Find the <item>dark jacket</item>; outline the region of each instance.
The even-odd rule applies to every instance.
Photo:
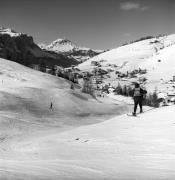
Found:
[[[141,89],[143,88],[137,87],[139,88],[134,88],[134,91],[133,96],[136,97],[143,97],[147,92],[148,91]]]

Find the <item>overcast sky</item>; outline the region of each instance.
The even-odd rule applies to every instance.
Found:
[[[0,26],[12,28],[17,31],[26,33],[33,36],[36,43],[45,43],[47,44],[56,39],[65,37],[80,45],[97,49],[107,49],[116,47],[128,41],[137,39],[143,36],[163,34],[170,34],[175,33],[175,4],[174,0],[0,0]]]

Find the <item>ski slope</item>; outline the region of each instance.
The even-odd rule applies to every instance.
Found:
[[[0,59],[0,102],[1,100],[0,109],[2,115],[7,114],[17,114],[21,118],[36,122],[40,124],[44,124],[45,123],[52,126],[63,126],[65,125],[70,126],[74,126],[84,124],[94,123],[103,120],[103,116],[109,116],[113,115],[117,113],[120,114],[129,110],[121,104],[116,102],[99,101],[86,94],[81,93],[81,89],[75,88],[75,90],[70,90],[70,83],[63,79],[47,74],[36,71],[11,61]],[[49,109],[51,101],[53,104],[53,110]]]
[[[18,149],[17,144],[35,140],[39,138],[44,138],[52,134],[64,132],[78,127],[102,122],[113,117],[130,111],[131,107],[117,101],[113,101],[108,98],[98,99],[93,99],[90,95],[81,93],[81,91],[77,85],[75,85],[75,90],[70,90],[70,83],[64,79],[60,78],[31,69],[11,61],[0,59],[0,135],[0,179],[38,179],[36,176],[32,177],[32,170],[40,178],[39,172],[43,173],[43,168],[39,166],[44,163],[38,159],[38,167],[31,165],[35,168],[30,170],[26,165],[26,169],[30,174],[30,178],[22,169],[25,165],[18,162],[16,158],[20,158],[26,162],[24,163],[30,164],[33,156],[29,154],[22,155],[22,149],[20,154],[14,149]],[[18,168],[25,173],[18,176]],[[36,148],[30,148],[26,151],[31,152]],[[53,109],[50,109],[51,101],[53,104]],[[13,171],[15,175],[10,176]],[[12,165],[15,169],[11,169]],[[2,168],[6,167],[6,170]],[[24,148],[26,147],[21,144]]]
[[[175,106],[158,109],[155,109],[139,116],[140,117],[129,117],[126,115],[119,116],[110,120],[100,123],[77,128],[72,130],[59,133],[49,134],[43,137],[33,137],[26,139],[21,139],[10,144],[11,149],[7,152],[1,150],[1,155],[3,154],[4,159],[0,158],[0,168],[1,172],[0,177],[8,180],[13,179],[35,179],[50,180],[61,179],[65,180],[72,179],[86,179],[93,180],[102,179],[106,180],[111,179],[119,180],[123,179],[128,180],[150,180],[175,179],[175,173],[174,169],[175,163],[175,155],[174,151],[175,145],[175,123],[173,117],[175,109]]]

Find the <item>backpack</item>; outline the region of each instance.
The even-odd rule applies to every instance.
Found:
[[[139,88],[135,88],[134,91],[134,96],[141,96],[141,94],[140,89],[141,91],[140,86]]]

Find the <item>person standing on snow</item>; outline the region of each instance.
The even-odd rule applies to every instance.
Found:
[[[53,103],[51,101],[50,105],[50,109],[53,109]]]
[[[134,117],[135,115],[136,117],[136,114],[138,103],[140,107],[140,113],[143,113],[142,105],[143,103],[144,95],[146,95],[147,91],[142,89],[143,88],[141,88],[139,83],[135,83],[134,94],[133,93],[134,103],[134,112],[132,113]]]

